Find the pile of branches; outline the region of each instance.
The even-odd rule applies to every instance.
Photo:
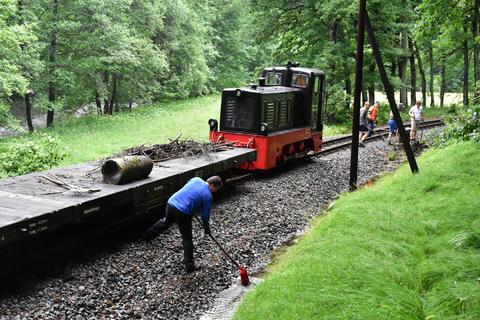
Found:
[[[228,150],[233,148],[233,142],[213,142],[203,143],[190,140],[179,140],[180,136],[175,139],[169,141],[171,142],[164,144],[157,144],[149,146],[144,145],[133,147],[122,152],[119,156],[128,156],[141,155],[149,157],[154,162],[159,162],[171,159],[206,155],[216,152]]]

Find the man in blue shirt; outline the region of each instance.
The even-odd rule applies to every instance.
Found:
[[[213,176],[205,181],[197,177],[190,179],[185,186],[170,197],[167,203],[165,217],[159,220],[142,235],[142,239],[148,241],[153,239],[162,232],[168,229],[172,222],[176,222],[182,237],[182,242],[184,254],[185,271],[190,272],[199,269],[194,264],[193,254],[192,225],[192,217],[195,212],[200,211],[205,233],[210,234],[210,227],[209,222],[212,199],[212,194],[217,191],[223,184],[222,179],[218,176]]]

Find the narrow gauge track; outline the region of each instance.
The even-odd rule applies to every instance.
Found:
[[[131,231],[116,236],[124,241],[102,249],[94,247],[73,253],[75,257],[64,265],[63,269],[72,276],[67,282],[55,276],[37,279],[25,290],[0,297],[0,319],[130,319],[134,318],[161,319],[197,319],[212,306],[215,297],[222,291],[230,286],[238,274],[212,242],[204,238],[200,227],[194,223],[195,258],[203,269],[193,274],[184,274],[182,268],[182,255],[180,235],[177,228],[172,228],[150,243],[130,241]],[[322,208],[348,189],[349,150],[337,150],[337,152],[313,157],[307,162],[291,166],[286,169],[253,179],[237,180],[232,188],[227,188],[215,201],[212,208],[212,232],[232,255],[243,264],[247,265],[251,275],[262,271],[267,264],[274,249],[288,243],[306,228],[311,218],[320,214]],[[359,152],[359,183],[365,182],[389,169],[381,152],[372,152],[363,147]],[[388,146],[382,141],[369,142],[378,150],[389,150]],[[96,239],[100,245],[103,239]]]
[[[310,158],[335,152],[348,147],[351,145],[351,135],[345,135],[343,136],[334,138],[326,139],[322,142],[322,148],[320,152],[315,154],[309,155]],[[370,141],[377,140],[381,138],[385,138],[388,134],[388,126],[383,126],[376,129],[374,135],[366,139],[366,141]],[[251,178],[255,173],[250,172],[245,174],[240,175],[227,179],[226,183],[234,185],[241,183],[247,179]],[[441,119],[435,119],[429,120],[423,122],[419,127],[423,129],[427,129],[433,127],[444,126],[444,121]],[[410,129],[410,123],[405,122],[404,125],[406,129]]]
[[[324,154],[334,152],[341,149],[351,146],[351,135],[347,135],[341,137],[329,139],[325,139],[322,144],[322,149],[320,154]],[[366,141],[370,141],[380,139],[380,138],[384,139],[388,134],[388,127],[384,126],[375,130],[375,134],[372,136],[367,138]],[[423,122],[418,126],[422,129],[426,129],[430,128],[444,125],[444,121],[441,119],[436,119],[432,120],[428,120]],[[407,123],[404,123],[405,128],[409,128],[411,124]]]

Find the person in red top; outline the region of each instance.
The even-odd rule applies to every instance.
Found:
[[[377,122],[378,111],[379,103],[377,100],[369,109],[368,112],[368,123],[369,135],[367,136],[371,136],[373,135],[375,126]]]

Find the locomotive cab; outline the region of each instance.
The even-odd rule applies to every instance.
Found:
[[[271,167],[283,159],[312,151],[317,153],[320,149],[325,90],[325,75],[323,71],[306,68],[301,68],[296,65],[290,64],[286,67],[274,67],[264,69],[257,85],[252,83],[249,87],[224,89],[222,93],[221,111],[219,124],[214,120],[210,120],[210,140],[227,139],[231,141],[238,141],[237,145],[251,147],[256,143],[257,147],[261,141],[265,144],[262,148],[267,149],[269,164],[262,167]]]

